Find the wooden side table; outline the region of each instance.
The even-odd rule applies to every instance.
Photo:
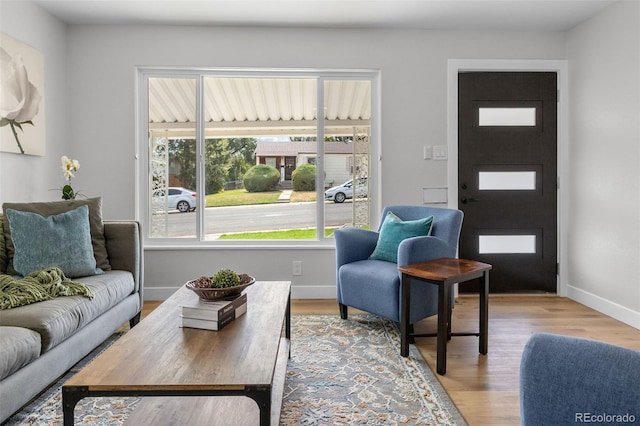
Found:
[[[409,353],[409,339],[415,337],[430,337],[437,336],[437,373],[441,375],[446,374],[446,360],[447,342],[451,336],[479,336],[479,350],[480,354],[486,354],[488,349],[488,309],[489,275],[492,265],[470,260],[450,258],[443,258],[399,267],[402,274],[401,289],[401,356],[406,357]],[[462,283],[481,278],[479,317],[479,333],[451,333],[451,286],[456,283]],[[419,334],[411,333],[409,321],[410,317],[410,278],[415,278],[438,286],[438,322],[436,334]]]

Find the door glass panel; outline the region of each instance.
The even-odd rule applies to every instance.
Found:
[[[536,235],[479,235],[479,254],[494,254],[501,253],[505,254],[510,253],[536,253]]]
[[[493,108],[483,107],[479,109],[479,126],[536,126],[536,108]]]
[[[536,190],[536,171],[519,171],[517,172],[479,172],[479,190]]]

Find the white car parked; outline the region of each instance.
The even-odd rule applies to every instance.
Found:
[[[336,203],[343,203],[347,199],[353,199],[353,178],[341,185],[330,188],[325,191],[325,200],[332,201]],[[357,197],[366,197],[368,192],[367,181],[367,177],[363,178],[358,178],[357,187]]]
[[[169,187],[167,194],[167,210],[172,210],[176,209],[181,212],[184,213],[195,210],[197,205],[197,193],[188,189],[177,187]],[[156,190],[155,195],[159,197],[163,197],[165,192],[161,190]],[[162,202],[161,198],[158,201]]]

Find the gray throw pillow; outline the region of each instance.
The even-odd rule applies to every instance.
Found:
[[[3,222],[4,223],[3,215],[4,214],[0,213],[0,274],[6,273],[6,269],[8,261],[5,242],[4,232],[3,228],[4,228]]]

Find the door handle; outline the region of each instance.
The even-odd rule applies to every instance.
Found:
[[[462,204],[467,204],[469,202],[478,202],[479,200],[475,198],[467,198],[465,197],[460,200]]]

